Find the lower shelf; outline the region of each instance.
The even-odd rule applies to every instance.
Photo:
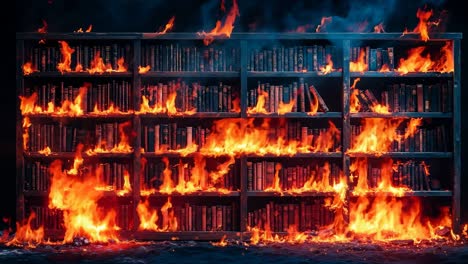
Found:
[[[362,196],[396,196],[407,197],[411,196],[432,197],[434,196],[439,197],[448,197],[452,196],[452,191],[444,190],[432,190],[430,191],[413,191],[405,192],[400,195],[392,192],[384,192],[380,191],[374,192],[370,191],[363,194],[359,193],[360,194],[352,193],[351,192],[351,196],[355,197]]]

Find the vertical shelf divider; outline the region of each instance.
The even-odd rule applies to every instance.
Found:
[[[240,206],[240,222],[239,222],[241,234],[246,231],[247,224],[248,208],[247,185],[247,171],[246,158],[243,154],[240,158]],[[248,48],[246,40],[241,40],[240,43],[240,74],[240,87],[241,109],[241,118],[246,118],[247,106],[247,68]]]
[[[350,164],[350,158],[347,152],[350,147],[350,136],[351,131],[350,122],[350,51],[351,47],[350,40],[343,40],[343,44],[342,79],[343,94],[342,95],[342,108],[343,106],[342,113],[343,117],[342,122],[342,141],[343,163],[343,174],[346,179],[346,183],[348,187],[343,213],[344,220],[346,225],[350,224],[349,223],[349,202],[350,193],[349,189],[350,181],[350,172],[349,168]]]
[[[452,228],[455,233],[460,233],[460,229],[461,221],[460,217],[461,187],[461,105],[460,101],[461,95],[461,75],[460,71],[461,65],[461,40],[456,38],[453,42],[454,71],[453,88],[453,160],[453,185],[452,208]]]
[[[16,109],[15,113],[16,117],[16,181],[16,221],[20,223],[24,220],[25,216],[24,199],[24,188],[25,184],[23,148],[22,125],[22,117],[21,112],[18,107],[19,105],[19,95],[24,95],[24,78],[22,70],[22,66],[24,62],[24,56],[25,58],[24,49],[24,39],[16,40],[16,41],[16,48],[17,52],[16,61],[16,97],[15,102]]]
[[[139,224],[139,220],[136,208],[140,200],[140,177],[142,169],[141,166],[141,121],[139,115],[133,114],[133,125],[136,135],[133,144],[134,149],[133,162],[133,195],[132,199],[133,205],[133,215],[134,223],[132,231],[137,231]],[[133,109],[135,112],[138,110],[141,103],[140,96],[140,90],[141,80],[140,76],[138,72],[138,66],[141,60],[141,40],[136,38],[133,42],[133,58],[132,81],[133,89]]]

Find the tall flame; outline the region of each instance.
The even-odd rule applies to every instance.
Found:
[[[23,149],[24,151],[28,150],[29,134],[29,130],[28,130],[31,125],[31,123],[29,117],[25,117],[24,116],[22,125],[23,131]]]
[[[211,31],[207,33],[203,31],[203,32],[199,33],[200,36],[204,36],[204,40],[203,41],[206,46],[212,43],[213,42],[215,37],[220,36],[225,36],[229,38],[234,28],[234,24],[236,17],[240,15],[239,12],[239,8],[237,2],[237,0],[233,0],[233,2],[232,6],[225,19],[224,24],[219,20],[216,22],[216,26]]]
[[[454,68],[454,61],[452,47],[452,42],[448,41],[441,49],[439,53],[440,57],[438,61],[433,61],[429,53],[427,51],[425,46],[417,47],[409,50],[407,59],[401,58],[399,62],[399,66],[397,69],[397,71],[403,74],[410,72],[426,72],[430,71],[441,72],[453,72]],[[427,54],[424,57],[423,54]]]
[[[23,245],[25,242],[28,243],[28,246],[33,247],[37,244],[43,242],[44,234],[44,230],[43,225],[36,229],[31,228],[31,222],[36,216],[36,212],[32,211],[29,216],[26,223],[22,225],[18,223],[16,225],[16,232],[14,238],[6,243],[7,246],[14,245]]]
[[[157,210],[153,209],[150,208],[149,200],[147,198],[144,202],[140,201],[137,207],[137,212],[139,217],[140,223],[138,229],[141,230],[146,230],[159,231],[159,229],[157,223],[158,219],[158,215]]]
[[[365,51],[362,49],[360,49],[359,52],[358,59],[356,62],[352,61],[350,61],[350,71],[353,72],[363,72],[368,70],[368,66],[365,60]]]
[[[71,70],[70,66],[71,62],[71,56],[75,50],[70,47],[66,41],[59,41],[59,43],[61,46],[60,50],[62,55],[62,59],[60,63],[57,66],[57,68],[61,73],[66,72],[70,72]]]
[[[426,11],[419,8],[418,9],[416,15],[418,17],[419,21],[418,25],[416,27],[413,31],[413,32],[418,33],[420,33],[421,37],[422,40],[425,41],[429,40],[428,26],[429,20],[434,12],[432,10],[428,10]]]
[[[172,16],[168,22],[166,24],[163,30],[159,32],[156,33],[160,34],[164,34],[171,30],[173,28],[175,19],[175,16]]]

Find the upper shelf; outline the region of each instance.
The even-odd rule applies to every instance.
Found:
[[[303,78],[312,77],[340,77],[342,76],[342,72],[336,71],[325,74],[325,73],[317,71],[307,72],[262,72],[250,71],[246,73],[248,77],[277,77],[281,78],[286,77],[305,77]]]
[[[224,36],[218,36],[214,39],[257,40],[275,40],[279,39],[292,40],[312,40],[317,39],[340,40],[420,40],[420,34],[416,33],[404,33],[400,32],[384,33],[350,33],[346,32],[340,33],[291,33],[269,32],[262,33],[258,32],[253,32],[249,33],[232,33],[230,37]],[[163,34],[157,33],[130,32],[112,33],[102,33],[98,32],[78,33],[71,32],[65,33],[49,33],[27,32],[16,32],[16,39],[55,39],[59,40],[68,39],[107,39],[111,40],[120,39],[126,40],[137,39],[159,39],[186,40],[203,39],[206,37],[202,34],[196,33],[167,33]],[[430,40],[441,40],[462,39],[462,32],[452,32],[448,33],[429,33]]]
[[[453,77],[453,72],[446,73],[436,72],[410,72],[405,74],[400,72],[390,71],[392,72],[390,72],[366,71],[368,72],[350,72],[350,77],[371,77],[375,78],[384,77],[403,77],[407,78],[424,77],[444,77],[448,78]]]
[[[80,78],[87,77],[132,77],[133,72],[132,74],[131,70],[126,72],[118,72],[102,73],[98,73],[92,74],[88,72],[69,72],[65,73],[57,72],[33,72],[33,73],[26,75],[22,75],[26,78],[43,77],[57,78],[62,77],[82,77]]]
[[[194,77],[199,78],[197,77],[214,78],[235,78],[240,76],[239,72],[201,72],[192,71],[170,72],[150,72],[152,71],[139,75],[143,78],[165,77],[170,77],[174,78],[183,77]]]

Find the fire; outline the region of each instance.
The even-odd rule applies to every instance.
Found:
[[[309,29],[313,28],[313,25],[311,24],[307,24],[305,25],[298,26],[295,30],[291,31],[293,32],[302,33],[306,33]]]
[[[351,89],[350,100],[350,112],[352,113],[356,113],[360,111],[361,107],[360,102],[358,98],[358,95],[359,91],[356,87],[357,84],[360,80],[360,78],[355,78],[357,79],[354,79],[353,83],[350,88]]]
[[[48,145],[47,147],[46,147],[42,150],[40,150],[37,152],[46,156],[50,155],[51,154],[51,150]]]
[[[309,88],[311,94],[313,99],[313,101],[309,102],[310,106],[310,111],[306,113],[308,114],[306,115],[314,115],[318,112],[319,104],[317,96],[315,92],[314,91],[315,88],[311,85]]]
[[[418,25],[416,27],[413,31],[413,32],[418,33],[420,33],[421,37],[422,40],[425,41],[429,40],[429,36],[428,29],[429,20],[434,12],[431,10],[426,11],[419,8],[418,9],[416,15],[418,17],[419,21]]]
[[[138,66],[138,70],[139,74],[144,74],[148,72],[149,70],[150,72],[151,67],[152,66],[148,65],[144,67],[140,66]]]
[[[269,191],[282,193],[281,186],[280,187],[279,171],[281,170],[282,166],[280,163],[276,163],[275,168],[275,174],[273,180],[272,186],[265,188],[265,190],[263,191],[267,192]]]
[[[71,58],[72,52],[73,54],[75,50],[71,48],[70,47],[67,42],[63,41],[59,41],[59,43],[61,46],[60,50],[61,50],[62,57],[62,61],[57,65],[57,69],[63,74],[65,72],[70,72],[71,70],[70,66],[71,62]]]
[[[350,61],[350,71],[353,72],[363,72],[368,70],[368,66],[366,62],[365,61],[365,51],[362,49],[360,49],[358,57],[358,59],[356,62]]]
[[[258,96],[257,103],[255,107],[250,107],[247,109],[247,113],[250,114],[259,113],[266,114],[268,113],[265,108],[265,104],[267,99],[268,99],[268,94],[267,92],[260,89],[260,87],[258,87]],[[282,112],[284,106],[282,106]]]
[[[133,149],[130,144],[130,141],[127,130],[131,127],[131,121],[126,121],[126,122],[119,124],[118,128],[119,132],[119,140],[118,144],[115,144],[112,149],[108,149],[104,141],[101,146],[100,144],[93,149],[86,150],[86,154],[89,155],[94,155],[98,153],[129,153],[133,151]]]
[[[172,16],[165,26],[165,28],[161,31],[157,33],[159,34],[164,34],[171,30],[173,28],[175,19],[175,16]]]
[[[363,153],[367,152],[378,153],[388,152],[394,141],[405,140],[417,131],[417,127],[421,125],[422,119],[420,118],[411,118],[408,127],[407,131],[403,137],[399,136],[397,132],[398,127],[403,123],[403,119],[395,119],[371,118],[367,118],[362,120],[362,132],[358,135],[355,136],[352,146],[348,151],[350,153],[356,152]]]
[[[120,111],[119,108],[112,103],[109,105],[108,109],[103,110],[99,110],[98,104],[96,103],[91,114],[96,115],[100,115],[119,114],[130,114],[134,112],[131,110],[130,110],[126,112]]]
[[[158,218],[158,214],[156,210],[150,208],[149,201],[150,200],[146,199],[145,202],[140,201],[137,207],[137,212],[139,217],[140,223],[138,230],[146,230],[159,231],[158,225],[157,224]]]
[[[196,109],[194,109],[182,112],[178,112],[176,106],[175,108],[175,103],[177,95],[176,88],[175,90],[171,92],[168,94],[166,102],[161,102],[163,103],[158,102],[156,103],[152,106],[149,105],[149,101],[147,97],[143,95],[142,98],[142,102],[140,106],[140,111],[137,112],[137,114],[151,113],[152,114],[159,114],[166,113],[170,115],[192,115],[196,113]]]
[[[174,211],[172,208],[171,197],[168,197],[168,199],[166,203],[161,207],[162,219],[162,230],[165,231],[176,231],[178,227],[178,224],[177,219],[174,215]]]
[[[327,74],[333,71],[334,70],[333,67],[333,62],[331,58],[331,54],[327,54],[326,59],[326,61],[327,65],[323,66],[320,67],[320,69],[321,73],[326,74]]]
[[[390,68],[389,68],[388,64],[383,64],[380,70],[378,71],[381,72],[390,72]]]
[[[65,233],[63,243],[72,242],[74,237],[79,236],[86,236],[90,242],[106,242],[111,239],[118,241],[116,233],[119,228],[115,223],[116,212],[113,210],[106,212],[97,206],[97,201],[103,196],[102,192],[95,189],[95,186],[100,184],[96,177],[90,177],[90,175],[80,175],[74,174],[77,170],[80,163],[77,161],[82,160],[78,150],[73,169],[66,171],[62,171],[62,162],[56,159],[51,165],[49,169],[52,176],[49,197],[49,208],[55,208],[63,210]]]
[[[212,242],[211,244],[214,246],[224,247],[227,246],[226,235],[225,236],[224,234],[219,242]]]
[[[268,129],[270,125],[271,119],[264,119],[262,124],[258,126],[254,124],[255,119],[222,119],[214,122],[212,132],[206,139],[205,145],[200,148],[200,152],[204,155],[226,155],[235,156],[241,154],[250,154],[263,155],[267,154],[282,155],[293,155],[297,153],[323,152],[336,151],[339,149],[334,149],[332,139],[340,137],[340,132],[332,122],[329,122],[329,129],[320,133],[316,138],[308,138],[303,146],[301,142],[294,140],[288,140],[283,136],[276,136],[272,139],[269,135]]]
[[[44,19],[42,20],[43,26],[38,29],[37,32],[42,33],[47,33],[48,25],[47,23]]]
[[[92,30],[92,24],[88,25],[90,26],[84,31],[87,32],[91,32]],[[83,29],[81,27],[76,31],[75,32],[79,33],[83,33]]]
[[[317,26],[316,30],[317,34],[319,32],[325,32],[326,30],[326,25],[330,23],[331,23],[332,19],[332,17],[330,16],[328,17],[322,17],[321,22],[321,24]]]
[[[383,33],[385,32],[383,23],[380,23],[375,26],[374,27],[374,33]]]
[[[240,15],[239,12],[238,3],[237,5],[237,0],[233,0],[233,3],[231,8],[227,15],[226,19],[225,20],[223,25],[219,19],[216,23],[216,26],[209,32],[208,33],[204,32],[198,33],[200,36],[204,36],[204,40],[203,41],[206,46],[212,43],[213,42],[215,37],[221,36],[225,36],[229,38],[234,28],[233,24],[234,24],[236,17]]]
[[[98,73],[101,74],[107,72],[107,73],[116,72],[125,72],[127,71],[127,67],[125,66],[125,62],[123,57],[120,57],[117,62],[117,69],[113,69],[111,64],[109,63],[105,64],[102,57],[100,55],[100,51],[97,51],[92,61],[91,62],[91,68],[87,69],[88,72],[92,74]]]
[[[22,67],[23,73],[25,76],[30,74],[34,72],[33,66],[31,62],[26,62]]]
[[[14,245],[22,245],[26,242],[31,247],[42,242],[44,237],[44,230],[43,225],[36,229],[32,229],[31,225],[31,221],[36,217],[36,212],[32,211],[29,216],[26,223],[24,225],[16,224],[16,232],[14,238],[6,243],[7,246]]]
[[[340,198],[342,191],[342,186],[346,184],[345,179],[340,175],[340,182],[335,182],[332,186],[330,183],[331,171],[329,162],[325,162],[323,166],[316,171],[312,171],[307,180],[302,187],[298,188],[293,188],[290,190],[286,190],[290,193],[316,192],[335,192],[340,193]],[[344,201],[344,196],[342,200]]]
[[[130,182],[130,176],[128,171],[126,169],[124,172],[124,182],[123,189],[116,192],[118,196],[123,196],[131,192],[132,190],[132,188]]]
[[[31,123],[29,117],[24,117],[23,120],[22,127],[24,131],[23,132],[23,149],[24,151],[28,150],[29,134],[29,128],[31,125]]]

